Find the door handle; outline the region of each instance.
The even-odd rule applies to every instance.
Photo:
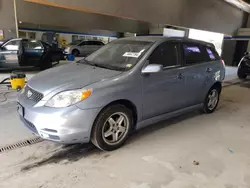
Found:
[[[180,72],[177,76],[178,79],[183,79],[183,74],[181,73]]]
[[[212,68],[207,68],[206,71],[207,72],[209,73],[212,72]]]

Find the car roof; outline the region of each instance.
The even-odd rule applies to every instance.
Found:
[[[214,44],[208,42],[192,39],[190,39],[186,37],[174,37],[158,36],[139,36],[135,37],[130,37],[118,39],[119,40],[129,40],[140,41],[157,42],[161,42],[170,40],[186,42],[193,42],[205,45],[214,47]]]
[[[88,40],[84,39],[82,40],[79,39],[74,41],[75,42],[79,42],[76,44],[68,44],[73,46],[76,45],[77,45],[83,42],[90,42],[88,41],[93,42],[100,42],[104,44],[104,42],[99,40]],[[73,41],[72,40],[72,42],[73,42]]]

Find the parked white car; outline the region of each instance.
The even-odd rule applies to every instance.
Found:
[[[64,52],[66,53],[64,54],[71,54],[75,56],[87,56],[91,54],[103,46],[104,46],[104,43],[100,41],[89,41],[77,40],[67,45]]]

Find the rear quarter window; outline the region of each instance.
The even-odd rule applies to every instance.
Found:
[[[204,47],[206,48],[206,52],[207,52],[209,57],[209,61],[215,61],[220,60],[220,57],[214,48],[210,47]]]

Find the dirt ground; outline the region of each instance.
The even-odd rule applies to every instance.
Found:
[[[249,148],[250,138],[250,102],[249,98],[250,94],[250,83],[245,83],[224,88],[220,104],[217,111],[211,115],[207,115],[196,112],[191,113],[160,123],[153,125],[138,132],[133,135],[124,147],[113,152],[102,152],[94,148],[91,144],[81,145],[63,146],[49,142],[43,142],[8,152],[0,154],[0,188],[86,188],[205,188],[250,188],[250,152]]]

